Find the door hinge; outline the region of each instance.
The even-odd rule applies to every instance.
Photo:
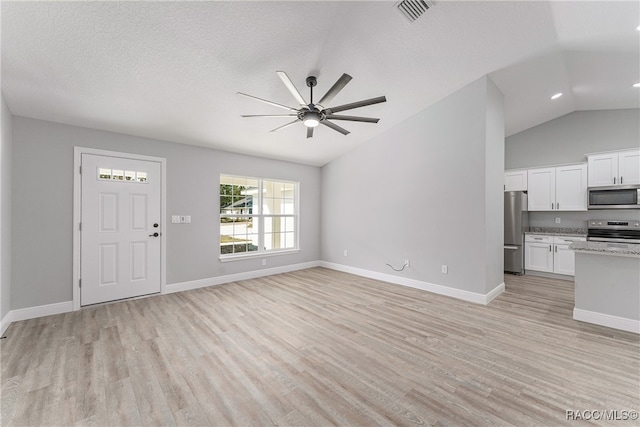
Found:
[[[82,281],[80,278],[79,280],[79,285],[80,289],[82,285]]]
[[[80,164],[79,169],[79,174],[82,174],[82,167]]]
[[[79,231],[81,231],[82,227],[81,222],[79,224]]]

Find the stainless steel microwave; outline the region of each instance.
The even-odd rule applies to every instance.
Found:
[[[588,190],[588,209],[640,209],[640,185],[632,185],[622,186],[591,187]]]

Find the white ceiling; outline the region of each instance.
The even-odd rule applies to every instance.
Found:
[[[640,90],[632,87],[640,78],[640,2],[440,1],[411,25],[394,8],[395,2],[381,1],[71,2],[1,2],[2,91],[12,114],[75,125],[315,165],[324,164],[390,128],[483,75],[489,75],[505,95],[507,136],[576,110],[640,108]],[[268,131],[290,120],[279,118],[241,118],[240,114],[280,114],[285,111],[235,94],[239,91],[293,107],[297,104],[276,75],[276,71],[285,70],[306,99],[309,93],[304,80],[309,74],[319,77],[313,96],[317,99],[345,72],[354,78],[330,104],[337,105],[385,95],[388,102],[350,111],[346,114],[382,118],[378,124],[342,122],[338,123],[352,132],[346,137],[326,127],[317,128],[314,137],[308,140],[302,123],[273,133]],[[566,95],[552,102],[549,97],[560,90]]]

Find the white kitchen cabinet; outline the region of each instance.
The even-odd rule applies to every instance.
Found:
[[[587,240],[583,237],[572,237],[541,235],[527,235],[525,241],[525,270],[539,271],[571,276],[575,276],[575,256],[573,250],[569,249],[570,244],[576,241],[582,241]]]
[[[618,153],[618,159],[620,182],[621,185],[631,185],[640,184],[640,150],[631,150]]]
[[[528,211],[540,211],[555,210],[555,200],[556,196],[555,191],[555,176],[556,168],[538,168],[536,169],[528,169]]]
[[[511,170],[505,171],[504,178],[504,191],[527,191],[527,178],[528,173],[526,169],[524,170]]]
[[[556,167],[556,171],[555,175],[556,179],[556,210],[563,211],[582,211],[587,210],[587,164],[572,165]]]
[[[569,244],[555,244],[554,247],[554,272],[560,274],[571,275],[571,276],[575,275],[575,257],[572,250],[569,248]]]
[[[573,276],[575,275],[575,255],[573,250],[569,249],[570,244],[576,241],[584,241],[587,239],[580,237],[570,237],[554,236],[554,273]]]
[[[525,270],[532,270],[546,272],[553,272],[553,236],[533,236],[527,235],[525,242]]]
[[[587,211],[587,164],[577,164],[548,168],[528,169],[528,211]]]
[[[588,155],[588,187],[604,186],[640,184],[640,150],[626,150],[628,151],[613,152]]]

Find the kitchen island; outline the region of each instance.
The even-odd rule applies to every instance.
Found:
[[[575,253],[575,302],[573,319],[632,332],[640,333],[640,244],[611,243],[603,242],[584,241],[572,243],[570,247]]]

